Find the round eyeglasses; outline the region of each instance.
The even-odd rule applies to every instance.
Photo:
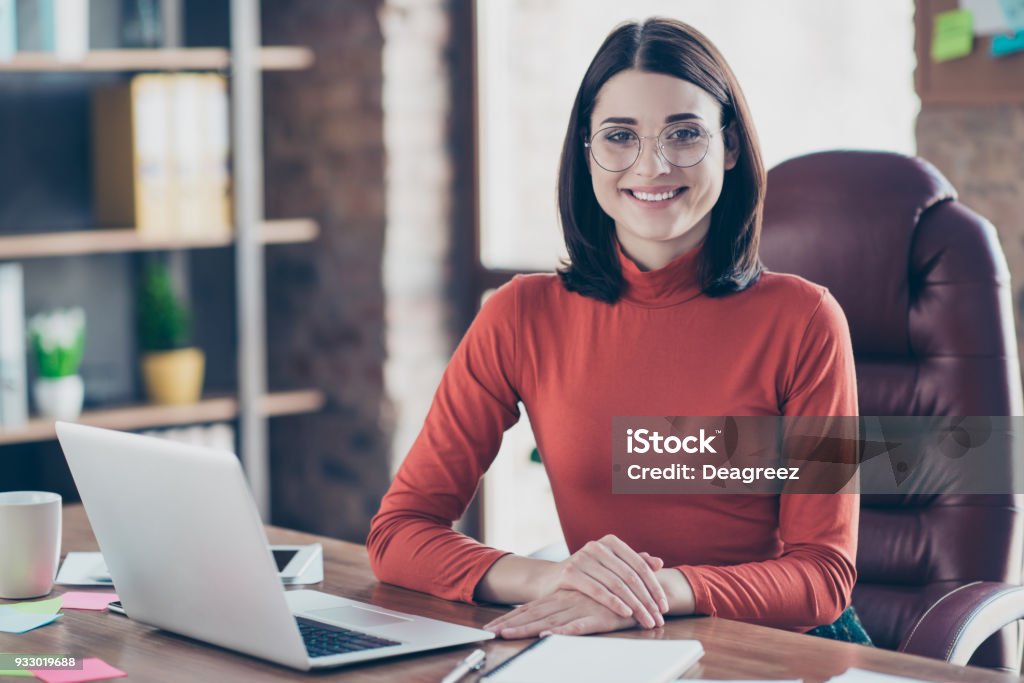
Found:
[[[642,151],[643,140],[655,136],[640,136],[632,129],[620,126],[610,126],[598,130],[584,145],[590,152],[595,162],[602,168],[610,172],[622,172],[632,167],[638,160]],[[656,138],[657,142],[657,149],[668,163],[673,166],[683,168],[697,165],[704,159],[709,149],[712,136],[701,124],[693,121],[686,121],[668,124]],[[723,130],[728,126],[723,126],[717,133]]]

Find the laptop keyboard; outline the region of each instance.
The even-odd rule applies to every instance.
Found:
[[[303,617],[295,617],[308,653],[311,658],[333,655],[342,654],[391,646],[401,644],[398,642],[307,619]]]

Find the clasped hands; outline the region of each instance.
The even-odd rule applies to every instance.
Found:
[[[550,634],[579,635],[612,631],[638,626],[651,630],[664,625],[664,614],[669,611],[669,601],[664,589],[655,573],[663,569],[664,561],[645,552],[638,553],[614,535],[608,535],[598,540],[590,542],[566,560],[550,564],[540,576],[537,592],[539,596],[487,624],[483,627],[506,639],[528,638]]]

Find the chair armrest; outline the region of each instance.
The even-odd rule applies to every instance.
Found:
[[[955,589],[936,601],[920,618],[899,647],[899,651],[938,659],[959,665],[966,665],[977,648],[989,637],[1005,626],[1024,617],[1024,586],[997,582],[974,582]]]

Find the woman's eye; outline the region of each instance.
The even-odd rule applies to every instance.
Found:
[[[623,130],[607,132],[603,137],[608,142],[616,144],[630,144],[636,139],[634,134],[632,132]]]
[[[675,129],[669,132],[667,136],[670,141],[677,142],[687,142],[699,139],[703,135],[699,129],[685,127]]]

